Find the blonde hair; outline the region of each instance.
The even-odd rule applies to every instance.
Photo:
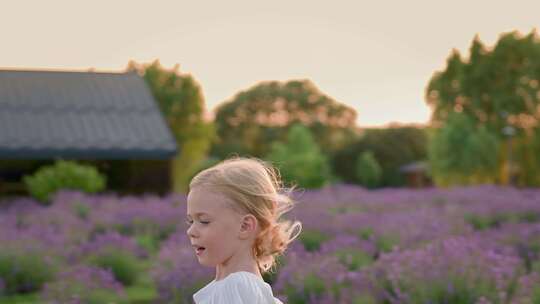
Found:
[[[300,222],[280,220],[281,216],[293,208],[294,203],[290,196],[292,189],[285,189],[280,179],[279,171],[264,161],[254,158],[247,158],[235,157],[223,161],[214,166],[200,172],[192,180],[188,188],[192,189],[203,186],[218,190],[234,203],[236,207],[247,213],[254,215],[258,221],[260,229],[253,246],[253,253],[260,269],[263,273],[268,271],[276,264],[276,257],[283,254],[287,247],[300,233],[302,227]]]

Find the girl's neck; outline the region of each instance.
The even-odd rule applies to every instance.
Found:
[[[254,274],[262,278],[262,275],[255,259],[250,255],[244,258],[240,258],[237,256],[232,257],[224,263],[216,266],[216,275],[215,280],[219,281],[223,279],[229,275],[236,272],[249,272]]]

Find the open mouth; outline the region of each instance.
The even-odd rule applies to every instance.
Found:
[[[200,246],[194,246],[197,256],[198,255],[202,254],[205,250],[207,248]]]

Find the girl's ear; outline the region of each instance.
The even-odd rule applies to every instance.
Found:
[[[242,239],[246,239],[248,238],[256,232],[258,224],[256,217],[251,214],[247,214],[249,215],[245,215],[242,219],[240,230],[240,238]]]

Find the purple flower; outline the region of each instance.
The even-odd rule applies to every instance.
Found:
[[[41,299],[47,303],[86,303],[89,301],[95,301],[99,297],[102,301],[107,300],[107,302],[116,302],[120,300],[125,300],[126,296],[121,284],[115,281],[114,277],[110,271],[104,270],[99,268],[79,265],[60,273],[55,281],[46,284],[41,294]]]

